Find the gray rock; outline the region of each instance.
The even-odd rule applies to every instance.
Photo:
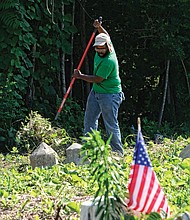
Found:
[[[182,215],[182,220],[190,220],[190,213],[186,212]]]
[[[81,205],[80,216],[80,220],[98,220],[102,219],[101,217],[102,211],[99,211],[98,215],[96,216],[98,208],[99,208],[98,203],[100,202],[100,207],[101,206],[103,205],[104,199],[103,197],[101,203],[100,200],[100,198],[96,198],[94,202],[93,199],[91,199],[82,203]],[[112,198],[112,202],[110,203],[110,210],[109,210],[112,215],[112,217],[110,216],[109,220],[114,220],[118,219],[118,213],[111,211],[112,210],[112,206],[111,204],[114,202],[115,205],[117,205],[117,200],[112,197],[110,197],[110,199]]]
[[[66,149],[66,163],[70,163],[72,162],[76,164],[77,165],[82,165],[83,163],[83,156],[81,155],[81,151],[82,145],[77,143],[73,143],[71,146]]]
[[[164,136],[160,134],[156,134],[155,137],[154,143],[157,144],[161,144],[163,142],[164,138]]]
[[[190,220],[190,213],[186,212],[183,214],[183,220]]]
[[[96,203],[95,205],[91,200],[87,201],[86,201],[81,204],[80,219],[81,220],[89,220],[87,219],[94,220],[99,220],[100,218],[101,213],[97,216],[96,217],[96,212],[98,207]]]
[[[35,167],[50,167],[58,163],[58,156],[56,152],[49,146],[46,143],[42,142],[33,152],[30,156],[30,164],[34,170]]]
[[[173,220],[190,220],[190,213],[186,212],[182,213],[184,214],[181,214],[176,218]]]
[[[181,151],[180,156],[182,159],[189,158],[190,158],[190,144],[188,145]]]

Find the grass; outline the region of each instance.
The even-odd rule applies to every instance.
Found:
[[[0,219],[2,220],[6,219],[11,220],[29,219],[34,220],[42,219],[46,220],[51,219],[62,219],[75,220],[80,219],[80,206],[82,202],[93,197],[97,189],[97,185],[93,183],[87,165],[80,166],[76,166],[72,163],[68,164],[61,163],[50,168],[37,168],[33,170],[30,165],[29,156],[17,154],[15,148],[12,153],[6,155],[0,154]],[[190,207],[190,187],[190,160],[186,159],[183,162],[179,155],[182,149],[190,143],[190,139],[186,139],[179,137],[174,141],[166,139],[160,144],[156,145],[152,142],[147,143],[147,147],[151,161],[160,183],[168,199],[174,216],[183,211],[190,211],[188,207]],[[127,187],[127,182],[130,168],[130,164],[132,160],[133,149],[128,147],[125,151],[125,157],[121,160],[115,162],[120,163],[125,177],[124,183]]]
[[[33,170],[32,169],[29,162],[29,158],[26,156],[11,154],[5,156],[0,154],[0,183],[1,187],[0,192],[0,219],[55,219],[58,213],[65,219],[69,219],[69,216],[73,216],[77,217],[79,214],[79,204],[88,197],[90,196],[89,191],[87,194],[87,184],[80,175],[84,172],[81,167],[77,167],[73,164],[68,164],[56,165],[51,168],[37,168]]]

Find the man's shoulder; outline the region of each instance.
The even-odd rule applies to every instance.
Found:
[[[110,62],[116,63],[115,62],[117,61],[117,57],[115,52],[113,50],[107,57],[107,58],[109,61]]]

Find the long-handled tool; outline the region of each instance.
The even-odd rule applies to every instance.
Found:
[[[69,94],[70,90],[71,90],[75,80],[75,78],[72,78],[72,79],[66,93],[65,94],[62,101],[60,106],[58,110],[56,115],[55,119],[56,121],[60,113],[67,98]],[[94,30],[88,43],[86,48],[80,61],[78,65],[77,70],[80,70],[81,67],[85,57],[94,38],[96,33],[97,29],[94,29]],[[102,17],[99,17],[99,21],[102,21]]]

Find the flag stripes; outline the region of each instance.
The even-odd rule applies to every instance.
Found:
[[[151,164],[145,145],[143,137],[141,131],[138,131],[137,141],[133,158],[133,162],[131,166],[129,177],[128,187],[129,193],[129,198],[128,209],[135,210],[144,213],[148,214],[151,212],[160,212],[164,211],[169,218],[170,211],[167,200],[161,187],[154,171]]]

